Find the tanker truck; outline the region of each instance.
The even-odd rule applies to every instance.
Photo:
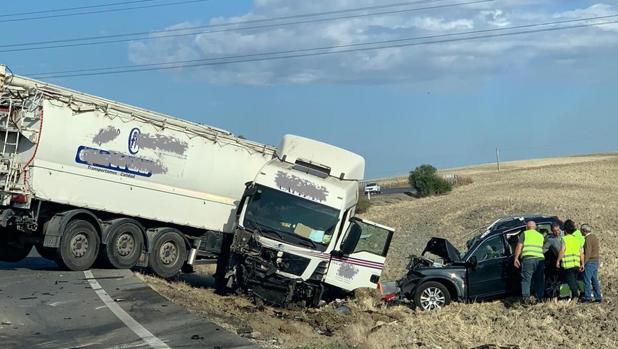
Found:
[[[364,159],[360,156],[328,144],[293,135],[286,135],[278,148],[237,137],[226,131],[12,74],[4,65],[0,68],[0,261],[15,262],[28,256],[33,247],[43,257],[57,262],[64,269],[79,271],[91,268],[95,262],[118,268],[145,267],[164,279],[189,269],[198,260],[210,259],[217,262],[216,280],[221,289],[244,291],[252,296],[277,305],[300,303],[315,305],[328,295],[377,286],[393,233],[393,229],[355,217],[360,185],[364,175]]]

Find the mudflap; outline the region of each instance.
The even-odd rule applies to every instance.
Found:
[[[235,284],[234,279],[236,260],[235,256],[231,252],[231,246],[234,238],[234,234],[222,234],[219,256],[217,260],[217,265],[215,275],[215,286],[218,293],[226,293],[233,289]]]

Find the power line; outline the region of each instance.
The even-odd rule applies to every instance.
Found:
[[[70,11],[87,9],[113,6],[126,5],[136,3],[142,3],[147,2],[158,1],[160,0],[135,0],[131,1],[126,1],[94,5],[74,7],[53,9],[25,12],[4,14],[0,14],[0,17],[6,17],[21,16],[46,13],[63,12]]]
[[[438,5],[417,8],[365,13],[334,17],[309,19],[303,21],[263,24],[262,25],[230,28],[226,27],[255,23],[273,22],[299,18],[306,18],[329,15],[340,13],[358,12],[373,9],[405,6],[423,3],[430,3],[443,0],[423,0],[410,2],[342,10],[294,15],[264,19],[241,21],[220,24],[197,26],[147,32],[137,32],[75,38],[0,45],[0,48],[10,48],[1,50],[0,52],[14,52],[60,48],[87,46],[134,41],[132,40],[152,40],[173,37],[191,36],[199,34],[204,34],[233,31],[270,28],[275,27],[338,20],[383,15],[389,15],[401,13],[467,5],[492,2],[497,0],[477,0],[473,1]],[[73,42],[119,38],[123,37],[127,39],[120,39],[75,43],[69,43]],[[220,29],[185,33],[189,31],[225,27]],[[155,34],[175,33],[176,32],[184,32],[179,34],[161,35],[151,36]],[[35,46],[37,45],[48,45],[36,47],[19,47],[22,46]],[[144,35],[150,35],[146,37],[136,38]]]
[[[493,34],[413,43],[406,43],[371,47],[349,48],[359,46],[379,45],[389,43],[430,38],[442,37],[500,30],[514,29],[515,27],[436,35],[431,36],[389,40],[374,42],[352,44],[271,52],[193,60],[149,64],[73,70],[33,74],[25,74],[37,78],[52,78],[99,75],[159,70],[165,70],[194,67],[263,61],[292,58],[315,56],[393,48],[415,46],[490,38],[572,29],[582,28],[602,25],[617,24],[618,20],[605,22],[539,29],[515,32]],[[350,48],[350,49],[322,52],[309,52],[312,51],[321,51],[337,49]],[[234,59],[229,61],[226,59]]]
[[[404,38],[370,42],[288,50],[230,56],[226,56],[191,60],[120,66],[71,70],[26,74],[35,78],[54,78],[113,74],[145,71],[162,70],[204,66],[264,61],[279,59],[305,57],[383,49],[453,42],[518,35],[590,27],[603,25],[616,24],[618,20],[610,21],[544,28],[510,32],[503,32],[508,30],[532,28],[537,27],[618,17],[618,15],[610,15],[541,23],[489,29]],[[443,39],[439,40],[416,42],[410,43],[405,41],[427,40],[428,39]],[[460,38],[447,38],[453,36],[465,36]],[[484,34],[475,36],[467,36],[465,35]]]
[[[141,9],[172,6],[188,4],[208,1],[210,0],[185,0],[181,1],[166,3],[147,5],[143,5],[130,7],[116,8],[96,10],[86,11],[71,13],[55,14],[51,15],[37,16],[17,18],[5,19],[0,20],[0,23],[4,23],[25,21],[46,19],[77,16],[95,14],[115,12],[134,10]]]

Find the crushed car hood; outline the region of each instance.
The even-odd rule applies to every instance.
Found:
[[[425,248],[422,253],[423,256],[427,252],[428,252],[437,256],[443,258],[445,263],[456,263],[461,262],[460,253],[448,240],[441,238],[433,237],[427,244]]]

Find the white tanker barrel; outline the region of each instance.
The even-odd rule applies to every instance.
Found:
[[[40,121],[21,131],[25,137],[28,131],[33,141],[23,140],[16,155],[20,166],[27,167],[27,172],[21,172],[19,181],[24,183],[24,193],[35,199],[113,213],[122,216],[134,217],[216,231],[231,232],[234,224],[235,212],[246,183],[253,180],[264,164],[274,157],[275,148],[238,138],[225,131],[177,119],[157,113],[23,78],[14,77],[10,83],[16,88],[22,89],[23,102],[38,106]]]

